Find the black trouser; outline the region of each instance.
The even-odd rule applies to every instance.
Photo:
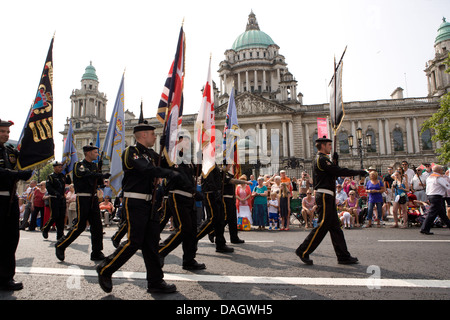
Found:
[[[76,203],[76,208],[77,216],[75,224],[70,228],[67,234],[57,241],[56,246],[61,249],[66,249],[85,229],[88,221],[89,221],[91,237],[92,251],[97,253],[103,249],[103,230],[99,207],[98,199],[95,195],[94,198],[87,196],[77,196]]]
[[[187,197],[174,193],[169,192],[168,203],[168,209],[173,219],[175,230],[167,239],[165,239],[159,249],[159,254],[164,258],[182,242],[183,254],[183,263],[184,265],[192,263],[195,258],[197,250],[197,241],[196,237],[197,233],[197,229],[196,225],[197,221],[196,210],[194,210],[194,199],[191,197]]]
[[[229,232],[231,241],[235,241],[239,239],[238,237],[237,222],[237,217],[236,200],[233,196],[233,198],[223,197],[223,206],[225,215],[225,219],[228,225]]]
[[[224,215],[221,198],[217,194],[213,193],[204,193],[203,201],[206,212],[206,219],[199,228],[197,235],[197,240],[199,240],[214,230],[216,247],[219,248],[225,246],[226,242],[224,236],[224,230],[225,222]]]
[[[20,214],[19,213],[18,199],[16,195],[10,205],[10,196],[0,196],[0,285],[14,278],[16,265],[15,254],[19,241],[19,218]],[[11,206],[10,213],[8,211]]]
[[[439,216],[443,223],[445,223],[450,229],[450,221],[446,214],[445,204],[443,196],[438,195],[428,195],[428,199],[430,203],[430,207],[428,211],[427,216],[425,220],[422,225],[421,230],[423,232],[429,232],[437,216]]]
[[[141,249],[143,256],[147,272],[147,280],[150,285],[155,285],[160,283],[163,278],[163,273],[160,264],[158,251],[159,235],[160,237],[159,226],[159,217],[152,216],[152,202],[143,200],[128,198],[123,198],[123,212],[127,221],[127,234],[128,240],[121,243],[114,253],[110,255],[99,264],[99,272],[101,275],[110,276],[131,258],[135,254],[138,249]]]
[[[44,226],[42,231],[47,232],[50,230],[51,226],[55,223],[57,232],[57,241],[64,235],[64,226],[66,210],[66,202],[64,198],[59,198],[61,199],[49,197],[50,218]],[[32,227],[30,224],[30,228]]]
[[[318,219],[318,226],[314,228],[299,247],[298,250],[303,257],[306,257],[315,250],[324,238],[327,233],[330,232],[332,243],[338,260],[344,260],[350,257],[350,253],[348,252],[343,232],[340,226],[340,221],[337,214],[335,200],[334,196],[323,193],[316,193],[315,201],[316,200]]]
[[[42,229],[43,227],[43,223],[44,217],[45,207],[37,207],[35,206],[33,211],[31,215],[30,223],[29,227],[29,231],[34,231],[36,227],[36,226]],[[40,220],[40,224],[41,225],[37,226],[37,217],[39,213],[41,218]]]

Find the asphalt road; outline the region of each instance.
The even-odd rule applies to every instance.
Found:
[[[139,300],[172,301],[167,307],[172,313],[206,312],[201,308],[209,300],[237,303],[241,301],[256,302],[268,308],[278,302],[313,300],[402,300],[413,301],[450,299],[450,277],[448,273],[450,262],[450,232],[447,228],[432,229],[435,234],[431,236],[421,235],[417,227],[406,229],[392,229],[389,224],[381,228],[344,230],[349,251],[360,260],[360,264],[347,266],[337,264],[329,234],[310,258],[314,260],[314,266],[304,265],[293,252],[310,231],[295,225],[288,231],[242,231],[239,236],[245,240],[244,244],[230,244],[235,250],[234,254],[215,253],[215,246],[205,238],[199,242],[197,260],[206,264],[207,269],[195,272],[183,270],[181,266],[182,251],[181,246],[166,258],[164,269],[166,282],[176,284],[178,292],[167,295],[146,293],[145,267],[140,250],[113,277],[113,292],[107,294],[99,287],[95,270],[96,263],[90,260],[90,233],[86,231],[66,250],[66,259],[62,263],[55,257],[56,232],[50,232],[48,240],[44,240],[40,232],[21,231],[21,238],[16,254],[17,270],[15,279],[24,283],[24,289],[16,292],[0,292],[0,300],[32,301],[37,300],[81,300]],[[106,256],[114,251],[110,238],[117,227],[107,227],[104,236],[104,252]],[[185,307],[194,301],[199,308],[190,311]],[[233,309],[224,309],[220,312],[230,313]],[[161,236],[165,238],[169,231],[164,230]],[[219,313],[220,306],[216,306],[215,312]],[[272,309],[271,314],[277,313]]]

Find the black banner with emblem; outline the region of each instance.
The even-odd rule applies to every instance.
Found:
[[[21,138],[18,144],[18,148],[20,152],[18,162],[18,168],[22,170],[35,167],[45,163],[54,158],[53,122],[53,94],[52,90],[53,78],[53,63],[52,54],[54,38],[52,38],[37,92],[24,126]]]

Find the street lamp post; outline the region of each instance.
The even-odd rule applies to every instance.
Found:
[[[361,128],[357,128],[356,133],[357,146],[356,147],[360,160],[360,168],[364,170],[363,161],[363,151],[365,150],[367,151],[370,147],[371,149],[372,140],[372,136],[369,134],[366,135],[366,147],[363,146],[363,141],[362,130]],[[349,135],[348,138],[348,143],[351,151],[352,149],[353,151],[353,135]]]

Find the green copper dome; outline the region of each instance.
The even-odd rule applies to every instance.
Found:
[[[249,16],[248,22],[246,27],[246,31],[237,37],[233,44],[232,49],[236,51],[244,49],[253,48],[266,48],[271,45],[275,44],[271,37],[259,29],[259,26],[255,15],[252,11]]]
[[[82,80],[93,80],[98,81],[98,78],[96,74],[96,69],[92,66],[92,62],[90,62],[90,65],[86,67],[84,75],[82,76]]]
[[[435,41],[435,44],[446,40],[450,40],[450,23],[446,22],[445,16],[443,19],[443,23],[440,26],[438,30],[438,34]]]
[[[236,51],[249,48],[266,48],[271,45],[275,44],[271,37],[265,33],[259,30],[249,30],[239,35],[233,44],[232,49]]]

